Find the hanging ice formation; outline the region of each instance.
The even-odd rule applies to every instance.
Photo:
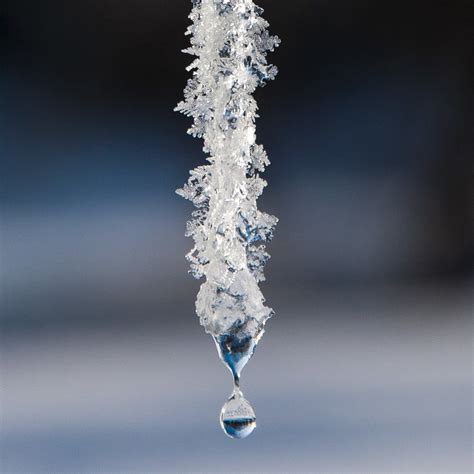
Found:
[[[193,8],[190,16],[192,23],[186,33],[191,36],[191,46],[183,51],[197,57],[188,68],[193,74],[184,91],[185,99],[175,109],[195,120],[188,133],[203,140],[208,163],[191,171],[189,180],[177,193],[193,202],[197,209],[187,227],[187,236],[192,236],[196,244],[187,256],[191,264],[191,273],[197,278],[205,278],[197,297],[196,310],[204,329],[215,339],[220,357],[233,373],[235,390],[221,412],[221,423],[228,436],[241,439],[252,432],[255,426],[255,415],[251,406],[243,397],[239,387],[241,370],[251,357],[264,331],[265,322],[274,312],[264,304],[265,300],[258,285],[264,279],[263,268],[269,256],[265,251],[265,243],[271,239],[278,218],[257,210],[257,200],[267,183],[259,175],[270,164],[262,145],[256,144],[255,121],[257,117],[257,104],[252,95],[256,88],[276,76],[277,69],[266,62],[266,54],[279,45],[279,39],[268,34],[268,23],[260,16],[264,11],[250,0],[192,0]]]

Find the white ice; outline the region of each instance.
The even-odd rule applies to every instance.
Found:
[[[191,45],[185,52],[197,57],[188,68],[193,74],[185,89],[185,99],[175,109],[193,118],[193,124],[187,133],[203,139],[208,163],[191,171],[189,180],[177,193],[193,202],[197,209],[187,227],[187,235],[193,237],[195,244],[187,256],[191,264],[191,271],[196,278],[206,278],[199,291],[196,306],[197,313],[206,331],[215,337],[227,334],[237,334],[240,339],[250,337],[256,341],[262,336],[264,323],[273,313],[266,305],[258,283],[264,280],[263,268],[269,256],[265,251],[265,243],[271,239],[277,218],[257,210],[257,200],[267,183],[260,176],[269,162],[263,146],[256,144],[255,121],[257,117],[257,104],[252,94],[258,86],[275,77],[277,69],[266,62],[266,54],[279,45],[279,39],[268,34],[268,24],[261,16],[263,10],[250,0],[193,0],[192,23],[187,32],[191,37]]]

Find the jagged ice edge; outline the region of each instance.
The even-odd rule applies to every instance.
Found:
[[[271,240],[278,218],[257,210],[257,200],[267,183],[259,176],[270,163],[264,148],[256,143],[255,122],[258,107],[252,95],[257,87],[274,78],[277,73],[276,66],[267,64],[266,54],[279,45],[280,39],[267,33],[268,23],[260,16],[264,11],[250,0],[192,0],[191,24],[186,33],[191,36],[191,46],[183,51],[197,57],[186,70],[194,72],[184,91],[185,100],[179,103],[175,110],[193,118],[193,124],[187,133],[204,140],[203,150],[208,156],[208,163],[191,171],[189,180],[177,193],[194,203],[196,209],[187,225],[186,235],[193,237],[195,245],[187,256],[191,266],[191,273],[197,278],[206,277],[197,297],[196,310],[202,324],[211,335],[218,336],[237,330],[254,339],[262,336],[264,323],[274,312],[263,304],[265,300],[257,283],[264,280],[263,268],[270,256],[265,251],[265,242]]]

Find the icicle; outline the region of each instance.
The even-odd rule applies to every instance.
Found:
[[[215,340],[220,357],[232,372],[235,385],[233,394],[222,410],[221,422],[226,433],[235,438],[247,437],[255,428],[255,415],[250,405],[243,397],[239,387],[241,370],[251,357],[264,331],[265,322],[274,312],[263,304],[265,300],[257,283],[264,280],[263,268],[269,256],[265,251],[265,243],[271,239],[278,219],[257,210],[257,200],[267,183],[258,175],[270,164],[262,145],[256,145],[255,124],[257,105],[252,95],[256,88],[276,76],[277,68],[266,62],[266,54],[279,45],[279,39],[268,34],[268,23],[260,16],[264,11],[250,0],[192,0],[193,8],[190,16],[192,23],[187,32],[191,37],[191,47],[183,51],[197,57],[188,68],[193,74],[184,91],[185,99],[175,109],[193,118],[193,124],[187,133],[204,140],[204,150],[208,155],[208,164],[191,171],[189,181],[177,193],[193,202],[197,209],[187,227],[187,235],[193,237],[195,244],[187,257],[191,264],[191,271],[196,278],[205,277],[197,298],[196,309],[202,325]]]

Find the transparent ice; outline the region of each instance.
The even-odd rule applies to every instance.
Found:
[[[224,406],[221,416],[221,423],[226,433],[235,438],[244,438],[255,428],[255,415],[250,405],[243,397],[239,387],[241,370],[252,356],[256,346],[264,331],[265,322],[274,312],[264,304],[265,300],[259,288],[259,282],[264,281],[263,268],[269,257],[265,250],[265,243],[271,239],[278,218],[257,210],[257,200],[267,183],[259,176],[270,163],[264,148],[256,143],[255,122],[258,107],[252,95],[258,86],[275,77],[278,69],[266,62],[266,54],[279,45],[279,39],[267,33],[268,23],[260,16],[264,11],[250,0],[192,0],[193,8],[190,16],[192,23],[186,33],[191,36],[191,46],[183,51],[196,57],[187,69],[194,72],[184,91],[185,98],[175,109],[194,119],[188,133],[203,140],[208,163],[191,171],[189,180],[177,193],[193,202],[197,209],[187,227],[187,236],[193,237],[195,245],[187,256],[191,264],[191,272],[197,278],[205,278],[197,297],[196,310],[204,329],[215,339],[220,357],[232,372],[235,385],[234,394]],[[235,403],[246,416],[237,422],[228,414],[236,413]]]

